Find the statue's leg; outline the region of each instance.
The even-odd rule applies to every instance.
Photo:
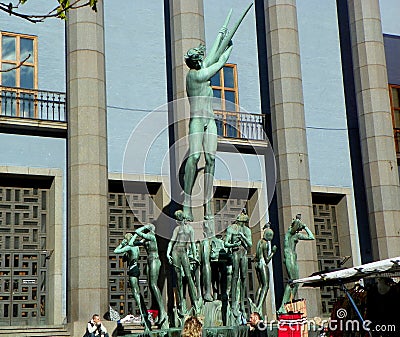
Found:
[[[215,168],[215,158],[217,147],[217,129],[216,124],[214,119],[209,121],[204,137],[203,144],[205,159],[204,181],[205,197],[205,217],[212,217],[213,215],[212,201],[213,193],[213,187]]]
[[[264,264],[260,269],[260,276],[259,280],[260,284],[260,289],[259,287],[260,292],[259,297],[256,303],[257,306],[259,311],[263,311],[262,308],[269,289],[269,271],[267,265]],[[260,312],[261,315],[264,312]]]
[[[193,221],[192,208],[191,198],[192,192],[193,187],[196,176],[197,170],[197,164],[200,158],[202,150],[202,143],[204,132],[204,127],[199,119],[191,119],[189,125],[189,155],[185,165],[184,182],[184,194],[183,210],[185,218],[189,221]]]
[[[247,283],[248,267],[248,263],[246,254],[243,254],[243,255],[240,260],[240,274],[241,280],[240,299],[240,308],[243,315],[244,317],[245,315],[245,311],[244,302],[247,288],[246,287]]]
[[[219,265],[220,285],[219,290],[220,288],[220,295],[222,303],[222,317],[223,325],[226,325],[227,317],[227,307],[228,303],[227,286],[227,267],[225,263],[216,263]]]
[[[227,268],[226,285],[227,285],[226,292],[228,298],[231,298],[232,281],[232,277],[233,269],[232,265],[228,265]]]
[[[290,284],[287,284],[285,288],[281,306],[279,310],[280,313],[286,313],[286,311],[284,307],[284,304],[290,301],[297,293],[297,288],[293,289]],[[297,260],[295,259],[288,259],[285,263],[289,279],[297,279],[299,275],[298,265],[297,264]]]
[[[232,271],[231,296],[231,305],[233,313],[236,317],[239,316],[239,307],[238,309],[239,303],[237,284],[239,280],[239,269],[240,271],[239,262],[240,264],[238,253],[233,253],[232,260],[233,258]]]
[[[207,301],[212,302],[213,298],[211,294],[211,274],[210,253],[210,249],[211,249],[209,240],[208,239],[204,239],[201,243],[202,253],[202,259],[203,265],[202,263],[203,284],[205,292],[204,295],[204,300]]]
[[[297,261],[296,262],[293,266],[290,273],[289,274],[289,278],[292,280],[298,279],[299,277],[299,270],[298,266]],[[291,288],[291,290],[293,298],[295,298],[297,295],[298,290],[299,286],[299,284],[295,283]]]
[[[199,308],[200,298],[200,294],[198,298],[198,296],[196,293],[196,289],[191,273],[189,260],[187,256],[188,255],[182,255],[181,259],[182,263],[183,270],[188,282],[188,286],[189,294],[192,304],[195,308],[195,311],[196,315]]]
[[[177,253],[173,252],[172,254],[173,262],[174,265],[177,278],[177,286],[178,303],[177,305],[178,309],[178,313],[182,318],[186,313],[186,301],[183,294],[183,277],[182,273],[181,262],[179,257]]]
[[[257,264],[259,264],[257,261],[255,268],[257,278],[259,285],[258,289],[257,289],[254,302],[257,306],[258,302],[259,304],[260,298],[262,287],[262,282],[261,267]]]
[[[194,272],[194,279],[195,281],[196,289],[198,296],[201,296],[202,292],[201,285],[201,275],[200,268],[201,268],[198,264]]]
[[[148,316],[147,311],[145,311],[141,302],[139,285],[138,282],[138,278],[136,277],[130,277],[130,282],[132,290],[132,293],[137,306],[138,306],[142,320],[142,322],[145,328],[145,330],[151,330],[151,325],[148,319]]]
[[[168,317],[165,308],[162,296],[157,284],[158,279],[159,275],[159,271],[161,266],[161,262],[158,258],[149,260],[148,269],[148,273],[149,283],[151,291],[153,298],[157,303],[159,310],[158,325],[165,327],[165,321],[166,323]]]

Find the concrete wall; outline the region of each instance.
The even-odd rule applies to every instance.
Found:
[[[392,35],[384,35],[384,41],[386,60],[388,80],[389,84],[393,84],[400,85],[400,64],[399,60],[400,50],[400,36]]]
[[[398,22],[398,14],[400,10],[400,2],[397,0],[380,0],[379,3],[380,8],[382,25],[382,29],[383,33],[388,34],[400,35],[400,26]]]
[[[128,151],[134,151],[138,158],[148,155],[152,164],[145,167],[139,162],[129,172],[134,173],[161,174],[162,159],[167,150],[168,144],[168,135],[165,131],[159,139],[155,129],[167,127],[167,112],[166,107],[157,113],[157,126],[149,124],[146,118],[151,112],[167,102],[167,92],[165,54],[164,19],[164,12],[163,1],[147,1],[141,0],[136,2],[118,1],[105,1],[105,37],[108,126],[109,172],[122,172],[125,149],[129,146]],[[146,129],[146,135],[144,139],[136,139],[137,131]],[[128,143],[131,136],[136,141]],[[154,155],[146,152],[150,149]]]
[[[303,86],[308,148],[310,168],[311,185],[350,187],[352,184],[344,98],[337,17],[335,0],[327,0],[322,2],[318,0],[298,0],[297,5]]]
[[[242,110],[254,113],[261,113],[258,71],[256,28],[254,5],[241,24],[233,39],[233,50],[228,62],[237,64],[238,75],[239,101]],[[250,2],[244,2],[240,0],[218,1],[204,0],[205,33],[206,35],[206,47],[210,48],[227,15],[230,8],[233,9],[229,27],[233,26]]]

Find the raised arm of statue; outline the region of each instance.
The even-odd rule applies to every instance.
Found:
[[[155,241],[156,238],[155,237],[154,233],[152,233],[152,228],[153,230],[154,226],[153,224],[146,224],[135,231],[136,234],[146,240],[151,241]]]
[[[203,62],[205,66],[206,67],[207,67],[216,62],[220,57],[222,55],[217,53],[218,49],[222,42],[227,32],[227,27],[232,13],[232,9],[231,9],[228,14],[223,25],[218,33],[217,37],[216,38],[212,47],[207,54],[207,55]]]
[[[306,235],[299,233],[297,234],[297,238],[300,240],[315,240],[315,238],[313,234],[309,228],[304,223],[303,228],[306,231],[307,235]]]
[[[231,46],[219,57],[218,61],[214,63],[207,67],[206,67],[194,72],[189,72],[189,77],[194,76],[194,80],[198,82],[203,82],[207,81],[219,71],[224,65],[228,59],[230,55],[232,50],[232,46]]]
[[[115,248],[114,253],[119,254],[124,253],[129,251],[134,244],[135,241],[137,237],[137,235],[132,235],[131,233],[127,233],[124,237],[124,238],[119,245]]]
[[[250,9],[252,5],[252,2],[246,9],[241,16],[238,21],[228,33],[224,38],[220,44],[216,52],[217,55],[221,55],[225,50],[231,42],[231,41],[239,26]]]

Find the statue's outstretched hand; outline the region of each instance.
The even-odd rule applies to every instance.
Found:
[[[271,250],[272,250],[273,254],[274,253],[277,251],[277,247],[278,246],[274,245]]]

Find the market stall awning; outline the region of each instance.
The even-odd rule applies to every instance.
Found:
[[[399,257],[391,258],[379,261],[369,263],[349,268],[314,274],[309,277],[289,281],[292,284],[300,284],[302,283],[307,286],[314,287],[318,287],[333,284],[354,282],[365,277],[371,277],[386,274],[393,274],[400,273],[400,255]]]

